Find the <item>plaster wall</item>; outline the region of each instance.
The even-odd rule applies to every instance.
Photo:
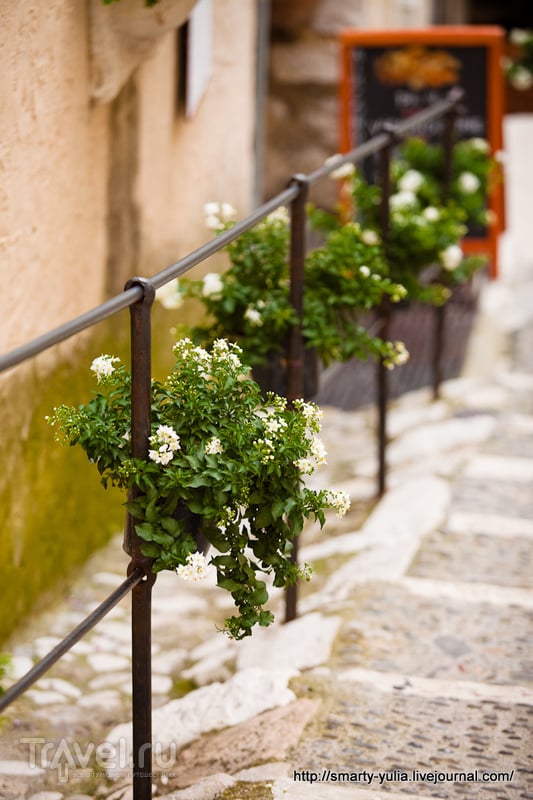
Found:
[[[213,74],[194,116],[190,118],[176,110],[173,76],[177,74],[175,35],[166,36],[151,59],[144,63],[138,74],[139,98],[139,169],[136,192],[140,208],[140,270],[150,275],[212,238],[212,232],[205,229],[203,207],[209,201],[230,202],[236,209],[240,219],[251,210],[253,182],[253,147],[255,123],[256,0],[214,0]]]
[[[269,198],[282,189],[287,175],[296,172],[310,172],[321,166],[325,159],[339,150],[339,113],[340,51],[338,41],[338,33],[344,28],[387,29],[425,26],[431,24],[432,0],[303,0],[288,4],[281,0],[273,0],[271,57],[268,106],[267,143],[264,178],[265,196]],[[314,191],[314,200],[325,206],[333,206],[337,199],[335,185],[322,182]]]
[[[45,3],[19,0],[0,4],[0,123],[0,266],[3,284],[0,302],[0,352],[6,352],[91,309],[120,289],[132,275],[152,275],[213,236],[204,226],[203,204],[211,199],[231,202],[244,217],[252,198],[255,71],[255,0],[216,0],[214,4],[213,75],[195,115],[186,120],[176,107],[176,32],[165,33],[143,56],[130,76],[109,100],[91,99],[90,9],[97,0],[49,0]],[[128,314],[124,311],[116,321],[67,341],[32,360],[0,375],[0,416],[3,420],[0,494],[3,522],[0,532],[0,579],[2,604],[13,611],[0,620],[0,642],[25,614],[124,522],[123,498],[102,490],[95,470],[80,452],[58,446],[44,416],[57,404],[86,402],[94,386],[87,365],[100,352],[114,352],[127,361]],[[166,334],[174,320],[161,316],[156,322]],[[124,3],[139,3],[143,0],[120,0]]]
[[[107,108],[89,105],[87,92],[88,82],[87,21],[76,0],[53,0],[40,4],[27,0],[20,0],[16,3],[3,3],[0,9],[0,68],[2,76],[0,92],[0,117],[2,121],[2,139],[0,143],[0,259],[3,285],[0,320],[0,339],[2,351],[21,344],[93,306],[102,299],[106,242]]]

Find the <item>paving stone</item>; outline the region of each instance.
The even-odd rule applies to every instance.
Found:
[[[450,497],[448,483],[438,478],[418,478],[388,492],[368,519],[360,535],[366,549],[354,560],[350,560],[329,578],[324,589],[313,598],[310,604],[321,605],[326,604],[329,598],[341,598],[346,596],[354,584],[377,579],[394,579],[403,574],[417,550],[422,537],[443,522]]]
[[[91,708],[98,707],[107,709],[120,706],[122,702],[118,693],[114,691],[108,690],[107,691],[103,691],[86,694],[77,701],[79,705],[85,708]]]
[[[390,465],[416,460],[437,452],[441,453],[481,442],[487,439],[495,429],[496,423],[494,416],[483,414],[479,414],[466,419],[451,419],[444,422],[422,425],[393,441],[387,448],[387,460]]]
[[[235,725],[268,709],[278,706],[283,706],[295,700],[295,695],[288,687],[288,681],[294,674],[294,670],[284,669],[267,671],[256,668],[250,668],[237,673],[225,683],[214,683],[196,690],[155,710],[153,716],[154,743],[162,752],[171,748],[178,749],[207,731],[212,731]],[[118,748],[125,746],[128,753],[131,753],[131,724],[127,723],[113,728],[106,737],[107,741]],[[113,774],[113,768],[108,773]]]
[[[531,543],[530,539],[466,533],[458,534],[436,531],[426,538],[411,564],[407,575],[422,577],[430,577],[435,580],[469,582],[493,583],[500,586],[525,587],[533,588],[533,563]]]
[[[29,800],[62,800],[65,794],[58,792],[48,792],[39,792],[30,796]]]
[[[170,677],[163,675],[152,674],[152,690],[153,694],[168,695],[172,688],[172,680]]]
[[[43,691],[36,689],[30,689],[26,694],[36,705],[50,705],[62,703],[66,703],[67,699],[64,694],[56,691]]]
[[[533,687],[487,683],[468,681],[444,680],[436,678],[425,678],[409,674],[388,672],[358,668],[352,668],[345,670],[340,670],[335,674],[340,682],[354,681],[376,689],[394,694],[400,691],[405,695],[413,695],[432,698],[445,697],[463,700],[487,701],[502,702],[512,704],[518,703],[533,706]]]
[[[316,666],[323,663],[329,659],[333,643],[341,621],[339,617],[325,616],[319,613],[310,613],[284,625],[279,624],[259,631],[247,640],[243,641],[237,652],[237,669],[243,669],[260,666],[264,669],[274,669],[287,668],[299,670]]]
[[[502,477],[505,481],[529,484],[533,481],[533,458],[520,458],[490,454],[481,454],[470,460],[463,474],[468,478],[499,481]]]
[[[207,737],[203,737],[182,750],[174,763],[168,769],[169,786],[176,787],[185,786],[209,774],[220,772],[240,774],[242,770],[259,763],[283,759],[300,738],[303,730],[317,711],[319,704],[314,700],[302,698],[282,708],[273,709],[224,731]]]
[[[533,495],[524,486],[512,481],[507,481],[503,475],[499,481],[491,481],[489,492],[487,488],[487,480],[471,478],[463,478],[457,481],[454,487],[454,498],[453,509],[457,511],[482,511],[487,514],[494,514],[502,516],[525,518],[533,519]]]
[[[193,786],[173,792],[165,797],[169,800],[213,800],[217,797],[227,788],[232,786],[235,782],[232,777],[224,773],[218,773],[204,778]]]
[[[41,774],[45,771],[37,766],[32,765],[26,761],[4,760],[0,760],[0,774],[3,775],[33,776],[37,774]]]
[[[271,762],[238,771],[233,776],[236,781],[246,782],[273,781],[278,778],[287,776],[289,772],[289,765],[284,761],[271,761]]]
[[[530,637],[533,615],[531,609],[504,604],[498,605],[476,599],[466,603],[463,597],[442,599],[430,590],[426,595],[414,594],[406,587],[384,583],[377,583],[360,587],[350,595],[351,607],[358,610],[354,620],[346,622],[340,634],[332,662],[334,667],[344,669],[351,666],[430,678],[494,682],[500,684],[529,684],[533,682],[533,674],[531,662]],[[461,655],[443,651],[443,637],[450,637],[463,644]],[[364,628],[360,624],[358,618],[364,619]]]
[[[369,692],[368,687],[328,680],[327,691],[330,701],[321,714],[321,736],[304,735],[292,752],[292,767],[298,772],[309,770],[323,775],[328,770],[351,773],[365,770],[374,776],[369,789],[387,789],[385,796],[429,796],[446,798],[523,797],[532,774],[533,758],[529,744],[528,730],[533,718],[533,706],[500,702],[459,700],[445,697],[424,698],[404,694],[400,688],[394,692]],[[496,763],[499,772],[513,773],[513,780],[493,783],[446,781],[431,783],[421,780],[420,775],[439,771],[449,773],[492,772]],[[389,774],[381,788],[378,776],[380,772]],[[296,782],[296,791],[303,785],[309,790],[309,783]],[[329,788],[330,784],[321,784],[319,789]],[[400,778],[405,773],[407,781]]]
[[[355,788],[354,782],[336,783],[314,783],[297,781],[288,778],[276,780],[272,788],[272,800],[349,800],[396,800],[412,800],[413,796],[419,800],[419,796],[410,794],[376,790]]]
[[[481,512],[453,511],[446,520],[444,528],[448,532],[467,535],[474,534],[483,534],[507,538],[512,538],[533,537],[533,519],[506,516]]]
[[[155,763],[154,792],[180,800],[253,797],[259,800],[393,800],[436,797],[458,800],[524,800],[532,794],[533,769],[530,736],[533,708],[531,541],[533,534],[533,497],[530,490],[533,455],[533,342],[532,332],[514,331],[509,354],[488,381],[466,378],[444,383],[441,402],[432,403],[427,388],[397,399],[389,416],[389,491],[376,502],[375,409],[362,409],[356,413],[324,408],[324,433],[329,463],[309,480],[314,487],[336,485],[353,491],[353,508],[344,520],[333,518],[324,533],[312,525],[302,534],[301,558],[317,562],[316,580],[301,587],[299,620],[262,631],[249,642],[231,643],[216,631],[230,607],[230,599],[210,581],[190,587],[170,573],[157,576],[153,607],[154,734],[165,758]],[[0,747],[0,796],[9,800],[89,800],[132,800],[131,780],[123,774],[112,786],[98,773],[71,770],[67,786],[59,781],[58,770],[34,769],[27,775],[29,737],[55,745],[63,740],[85,752],[90,743],[130,736],[130,615],[128,598],[8,711]],[[64,603],[36,618],[13,647],[18,675],[45,653],[102,599],[103,587],[115,588],[124,578],[126,561],[120,534],[79,573],[75,607]],[[397,773],[476,770],[514,771],[513,782],[401,781]],[[165,703],[164,694],[189,681],[205,684],[199,690]],[[234,669],[252,663],[261,665],[261,679],[247,680]],[[329,770],[329,781],[309,781],[301,772]],[[272,606],[280,620],[284,598],[279,590],[272,591]],[[358,780],[332,780],[331,771],[353,774],[355,764]],[[287,667],[280,676],[272,670],[281,664]],[[510,370],[515,356],[522,371]],[[363,772],[374,775],[369,786]]]
[[[112,673],[99,674],[88,683],[90,689],[97,691],[111,687],[117,687],[124,691],[126,690],[131,691],[131,672],[110,672]]]
[[[42,678],[37,682],[36,686],[38,690],[43,690],[47,691],[58,692],[70,698],[74,698],[75,699],[81,696],[82,692],[79,687],[76,686],[71,682],[56,678]]]
[[[95,672],[100,673],[116,670],[117,671],[128,669],[130,663],[129,659],[125,656],[106,653],[95,653],[88,656],[87,660],[91,667]]]

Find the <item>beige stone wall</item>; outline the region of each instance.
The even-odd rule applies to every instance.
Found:
[[[96,304],[102,298],[106,242],[107,107],[91,107],[87,98],[88,75],[86,6],[75,1],[53,0],[38,4],[30,0],[20,0],[15,3],[2,3],[0,10],[0,61],[1,83],[0,116],[2,127],[0,167],[0,260],[2,272],[2,311],[0,315],[0,339],[2,351],[20,344]]]
[[[138,75],[140,99],[140,147],[139,170],[136,193],[140,203],[140,222],[141,236],[140,269],[150,275],[213,237],[204,225],[203,205],[211,200],[229,202],[237,209],[240,219],[250,211],[253,181],[253,144],[255,125],[255,60],[256,56],[255,17],[256,8],[254,0],[215,0],[214,51],[214,71],[207,90],[193,118],[188,119],[174,111],[174,87],[170,88],[165,78],[175,73],[175,56],[174,35],[167,36],[153,57],[144,63]]]
[[[20,0],[0,6],[0,46],[2,140],[0,144],[0,257],[3,273],[3,294],[0,333],[1,351],[6,351],[93,307],[105,298],[106,291],[119,291],[131,274],[152,274],[211,237],[203,223],[202,205],[213,198],[231,202],[244,216],[252,197],[255,69],[255,0],[215,0],[214,73],[197,113],[189,120],[176,113],[176,33],[167,33],[144,59],[117,99],[101,104],[90,100],[89,5],[75,0],[49,0],[38,5],[31,0]]]
[[[340,60],[338,33],[345,28],[385,29],[424,26],[431,23],[432,0],[294,0],[290,3],[280,0],[272,0],[272,42],[268,110],[267,147],[264,184],[266,198],[271,197],[282,189],[290,172],[309,172],[319,167],[327,157],[339,150],[339,98]],[[335,187],[323,183],[314,190],[318,202],[331,206],[336,200]]]
[[[0,2],[0,121],[0,264],[2,284],[0,307],[0,352],[4,353],[95,307],[133,275],[151,275],[214,236],[204,225],[203,204],[211,199],[231,202],[244,217],[252,198],[253,167],[256,0],[215,0],[213,76],[194,117],[186,120],[176,107],[176,33],[166,32],[144,52],[133,73],[128,72],[131,61],[125,58],[126,69],[108,81],[100,73],[98,86],[106,89],[106,100],[92,97],[90,9],[102,0],[49,0]],[[127,359],[128,314],[123,311],[113,328],[106,324],[88,337],[79,336],[0,376],[0,415],[3,421],[0,496],[3,520],[0,532],[0,598],[12,612],[0,619],[0,642],[49,591],[123,523],[123,499],[102,490],[97,473],[80,452],[58,446],[45,419],[55,405],[86,402],[95,386],[87,366],[99,352],[114,352]],[[170,313],[157,310],[156,326],[169,337]],[[98,65],[115,62],[103,53]],[[124,3],[142,4],[143,0],[120,0]]]

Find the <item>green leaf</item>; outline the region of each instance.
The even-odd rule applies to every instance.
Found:
[[[217,581],[217,585],[222,588],[232,593],[234,592],[241,591],[243,587],[242,584],[230,578],[221,577]]]
[[[262,605],[268,601],[269,596],[264,582],[258,580],[257,587],[252,593],[250,597],[251,602],[257,605]]]
[[[189,488],[197,488],[207,486],[209,486],[211,482],[208,476],[204,474],[200,474],[186,481],[183,485]]]
[[[124,505],[128,512],[134,517],[141,520],[144,516],[144,510],[140,503],[136,501],[127,501]]]
[[[146,542],[141,545],[141,551],[143,555],[148,557],[155,558],[159,556],[161,549],[157,544],[150,542]]]
[[[282,516],[284,512],[285,508],[284,502],[280,500],[276,500],[272,505],[272,516],[274,520],[275,520]]]
[[[263,506],[258,513],[255,519],[256,527],[262,528],[266,527],[272,523],[273,519],[271,510],[269,506]]]
[[[154,530],[153,525],[147,523],[143,523],[135,526],[135,531],[139,537],[146,541],[153,541],[153,534]]]

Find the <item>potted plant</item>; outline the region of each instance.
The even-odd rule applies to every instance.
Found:
[[[105,355],[94,360],[91,367],[100,385],[90,402],[77,408],[62,405],[48,418],[60,442],[80,445],[99,471],[103,485],[113,484],[130,491],[135,486],[137,496],[125,505],[138,523],[135,530],[142,541],[142,554],[151,560],[152,571],[174,570],[185,579],[194,581],[204,577],[209,562],[216,569],[218,585],[232,594],[238,613],[226,620],[224,630],[237,640],[250,634],[254,625],[270,625],[274,615],[264,607],[269,599],[265,575],[279,588],[311,575],[307,564],[300,568],[290,560],[294,541],[309,518],[324,524],[326,510],[335,509],[340,516],[350,507],[346,493],[308,488],[304,480],[326,459],[320,436],[320,411],[315,405],[298,400],[290,410],[283,398],[272,394],[265,401],[257,384],[247,377],[249,367],[242,363],[240,347],[223,339],[214,342],[210,353],[185,337],[174,345],[175,364],[166,380],[152,382],[152,430],[148,460],[132,458],[129,452],[131,375],[117,357]],[[211,546],[211,559],[197,549],[200,536]]]
[[[166,306],[175,306],[187,297],[202,301],[206,314],[204,321],[189,331],[194,340],[208,347],[222,335],[239,343],[256,374],[274,359],[282,369],[289,330],[297,321],[289,296],[289,227],[287,211],[282,207],[226,247],[230,262],[229,268],[221,273],[209,273],[199,280],[181,279],[161,298]],[[378,239],[373,231],[364,231],[358,224],[350,223],[335,231],[325,244],[310,251],[305,261],[302,333],[306,349],[317,354],[323,364],[351,358],[384,357],[390,364],[401,363],[408,357],[401,343],[387,342],[372,334],[364,326],[362,320],[364,313],[379,304],[386,295],[396,303],[405,296],[405,289],[390,278]],[[220,233],[232,226],[233,209],[226,204],[210,203],[206,208],[208,225]],[[312,396],[313,391],[306,391],[306,397]]]

